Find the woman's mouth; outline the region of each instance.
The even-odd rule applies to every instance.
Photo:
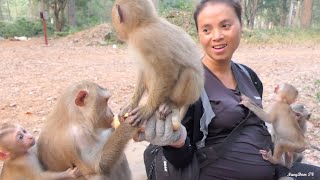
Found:
[[[212,46],[212,50],[213,49],[215,53],[223,53],[225,49],[226,46],[227,48],[227,44],[221,44],[223,45],[218,45]]]

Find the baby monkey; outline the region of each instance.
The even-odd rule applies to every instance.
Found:
[[[264,121],[272,124],[275,136],[274,141],[275,146],[273,155],[272,157],[272,151],[259,150],[262,155],[263,159],[267,160],[274,164],[278,164],[280,163],[289,168],[293,165],[293,153],[300,153],[304,151],[307,146],[303,132],[299,126],[296,114],[290,106],[297,99],[298,93],[297,89],[293,86],[289,84],[285,83],[280,86],[276,86],[274,93],[274,102],[270,106],[270,111],[267,113],[262,109],[255,104],[251,99],[243,95],[241,103],[242,104],[257,115],[261,119]],[[285,162],[281,162],[281,157],[286,151],[288,158]]]
[[[0,180],[12,180],[21,179],[44,180],[42,179],[51,180],[56,180],[72,178],[78,178],[81,174],[77,168],[70,168],[63,172],[50,172],[44,171],[38,159],[37,153],[35,145],[35,138],[25,130],[22,126],[8,123],[3,123],[5,124],[0,125],[0,160],[4,161],[3,169],[0,176]]]

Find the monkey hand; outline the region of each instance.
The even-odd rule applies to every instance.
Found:
[[[169,145],[177,148],[183,146],[187,135],[187,133],[185,128],[182,124],[180,127],[177,131],[174,131],[172,125],[172,118],[175,114],[171,113],[167,116],[165,120],[159,120],[159,116],[155,113],[144,125],[145,125],[144,132],[139,132],[134,139],[137,141],[147,141],[154,145],[165,146]],[[157,113],[159,113],[158,110]]]
[[[259,150],[259,153],[263,155],[262,156],[263,159],[268,161],[274,164],[278,164],[279,162],[274,161],[272,154],[271,148],[269,151],[263,150]]]
[[[137,107],[131,111],[129,112],[128,117],[126,120],[126,122],[130,124],[134,127],[142,127],[147,120],[151,117],[153,112],[148,106],[144,105]]]
[[[82,176],[82,175],[78,168],[76,167],[72,168],[70,168],[65,171],[66,175],[66,178],[76,178]]]
[[[125,114],[132,111],[135,107],[134,106],[132,103],[129,103],[124,106],[120,108],[120,110],[119,115],[123,117],[124,117]]]
[[[244,105],[246,107],[251,110],[252,110],[253,107],[257,106],[250,98],[244,95],[241,96],[241,100],[240,104]]]

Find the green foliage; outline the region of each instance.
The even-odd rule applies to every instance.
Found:
[[[320,28],[320,1],[318,0],[314,0],[313,13],[313,27]]]
[[[195,1],[191,0],[160,0],[159,7],[161,12],[162,11],[163,11],[167,9],[179,9],[185,11],[187,10],[192,11],[193,9],[193,2]]]
[[[25,18],[18,18],[17,20],[12,23],[6,22],[0,22],[0,36],[4,37],[5,38],[17,36],[23,36],[30,37],[35,36],[41,34],[43,34],[42,22],[40,20],[38,21],[29,20]],[[50,26],[49,24],[48,31],[49,33],[53,33],[53,27],[52,25]]]
[[[197,34],[194,21],[193,18],[193,13],[190,11],[185,11],[181,9],[171,8],[172,9],[167,9],[160,12],[160,15],[165,18],[170,22],[180,27],[185,30],[188,34],[194,37],[198,36],[197,35]]]
[[[253,30],[245,29],[243,34],[243,38],[245,42],[250,43],[278,43],[293,44],[297,44],[303,42],[313,42],[315,43],[320,41],[320,28],[309,29],[303,30],[305,29],[284,28],[277,28],[268,30],[264,29],[255,29]]]

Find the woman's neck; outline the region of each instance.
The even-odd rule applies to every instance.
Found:
[[[231,68],[231,60],[227,61],[218,61],[211,59],[207,54],[203,59],[202,61],[205,66],[224,84],[227,88],[232,89],[236,89],[237,84]]]
[[[227,61],[217,61],[212,59],[207,55],[206,54],[202,61],[205,66],[212,72],[216,75],[220,75],[224,76],[224,75],[232,73],[231,68],[231,60]]]

